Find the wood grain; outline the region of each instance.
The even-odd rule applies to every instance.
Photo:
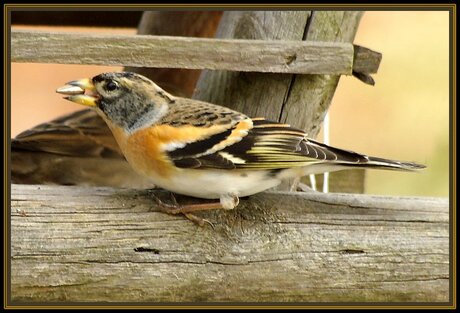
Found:
[[[318,134],[321,128],[322,123],[331,103],[340,78],[340,75],[293,75],[283,100],[278,118],[280,122],[291,124],[306,131],[311,138],[315,138]],[[310,40],[338,42],[353,42],[363,11],[314,11],[309,19],[308,28],[303,39]],[[329,180],[331,186],[344,186],[339,190],[357,193],[364,193],[365,171],[359,170],[355,170],[352,175],[347,176],[350,171],[343,173],[330,173]],[[357,72],[362,73],[358,77],[361,81],[372,82],[369,78],[369,68],[365,69],[363,65],[358,62],[359,68]],[[382,55],[378,56],[378,65]],[[360,53],[364,50],[360,49]]]
[[[200,11],[145,11],[142,15],[138,28],[137,35],[143,35],[174,36],[213,38],[222,15],[222,11]],[[191,97],[194,90],[201,71],[196,69],[172,68],[132,67],[125,67],[124,71],[130,71],[139,73],[151,79],[161,87],[176,96]]]
[[[330,105],[338,83],[340,76],[336,75],[294,75],[285,96],[278,118],[280,122],[290,123],[305,130],[311,138],[315,138],[319,131],[321,124]],[[353,42],[363,12],[355,11],[314,11],[311,17],[305,36],[306,40],[323,41],[333,41],[338,43]]]
[[[292,75],[286,74],[251,73],[227,71],[211,71],[207,70],[202,72],[201,76],[198,81],[194,98],[229,107],[237,111],[242,112],[252,117],[264,117],[278,122],[284,98],[288,89]],[[254,41],[259,40],[275,41],[280,40],[302,42],[303,34],[311,11],[292,11],[288,12],[276,11],[230,11],[224,13],[217,31],[216,37],[223,40],[228,39],[236,40],[243,39]]]
[[[315,41],[303,41],[275,40],[270,41],[256,40],[220,40],[214,39],[168,36],[134,35],[104,35],[16,30],[11,31],[11,61],[16,62],[112,65],[118,65],[138,67],[160,67],[194,69],[218,69],[222,70],[291,73],[332,74],[352,74],[354,48],[351,43],[335,43]],[[373,59],[372,55],[367,57]]]
[[[290,124],[295,127],[305,130],[311,138],[315,138],[330,104],[340,76],[334,75],[302,75],[253,73],[222,71],[211,71],[205,70],[198,81],[194,98],[222,105],[244,113],[252,117],[265,117],[272,120]],[[275,11],[239,12],[233,11],[224,13],[216,35],[219,38],[227,38],[261,40],[292,40],[301,41],[306,38],[312,40],[338,41],[340,45],[352,42],[358,26],[362,12],[346,11],[295,11],[287,12]],[[359,171],[361,184],[355,182],[356,174],[348,185],[356,188],[344,188],[356,192],[363,192],[364,171]]]
[[[263,193],[243,200],[235,210],[203,213],[216,227],[200,227],[180,216],[171,216],[159,212],[152,198],[153,191],[145,191],[125,189],[12,185],[11,201],[11,295],[13,303],[44,302],[142,302],[153,303],[187,302],[193,303],[214,302],[256,302],[260,304],[289,301],[302,303],[321,302],[443,302],[449,301],[449,210],[448,199],[311,193]],[[158,196],[166,196],[164,192],[154,192]]]

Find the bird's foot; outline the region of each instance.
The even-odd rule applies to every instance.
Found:
[[[171,193],[171,197],[173,204],[169,204],[165,203],[157,197],[153,195],[154,200],[156,201],[161,211],[162,212],[173,215],[182,214],[188,219],[200,226],[204,226],[207,222],[214,230],[214,225],[208,220],[192,214],[193,212],[216,209],[222,209],[220,202],[216,203],[193,204],[185,205],[179,205],[173,193]]]

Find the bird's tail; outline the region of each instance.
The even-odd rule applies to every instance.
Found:
[[[359,167],[371,168],[378,169],[396,170],[405,171],[415,171],[420,170],[426,168],[426,166],[418,163],[401,161],[387,159],[376,157],[367,157],[368,161],[366,162],[355,164]]]
[[[305,151],[309,153],[308,156],[322,156],[323,161],[330,161],[329,166],[333,165],[337,167],[335,170],[339,170],[352,167],[361,168],[383,169],[388,170],[413,171],[419,170],[425,168],[426,166],[412,162],[408,162],[395,160],[386,159],[378,157],[373,157],[351,151],[329,146],[310,139],[304,142],[306,146]],[[322,167],[320,163],[317,167]]]

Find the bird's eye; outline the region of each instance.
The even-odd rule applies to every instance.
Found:
[[[108,91],[113,91],[119,88],[119,84],[116,82],[112,80],[108,82],[107,82],[105,86],[105,89]]]

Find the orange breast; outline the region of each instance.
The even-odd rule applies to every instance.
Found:
[[[178,170],[170,160],[168,160],[165,150],[165,146],[173,143],[180,144],[192,142],[202,139],[225,130],[224,126],[220,125],[207,128],[200,128],[192,126],[173,127],[168,125],[158,125],[140,130],[130,135],[129,135],[121,129],[112,125],[111,129],[123,153],[133,168],[144,175],[151,176],[155,176],[168,177],[174,170]]]

